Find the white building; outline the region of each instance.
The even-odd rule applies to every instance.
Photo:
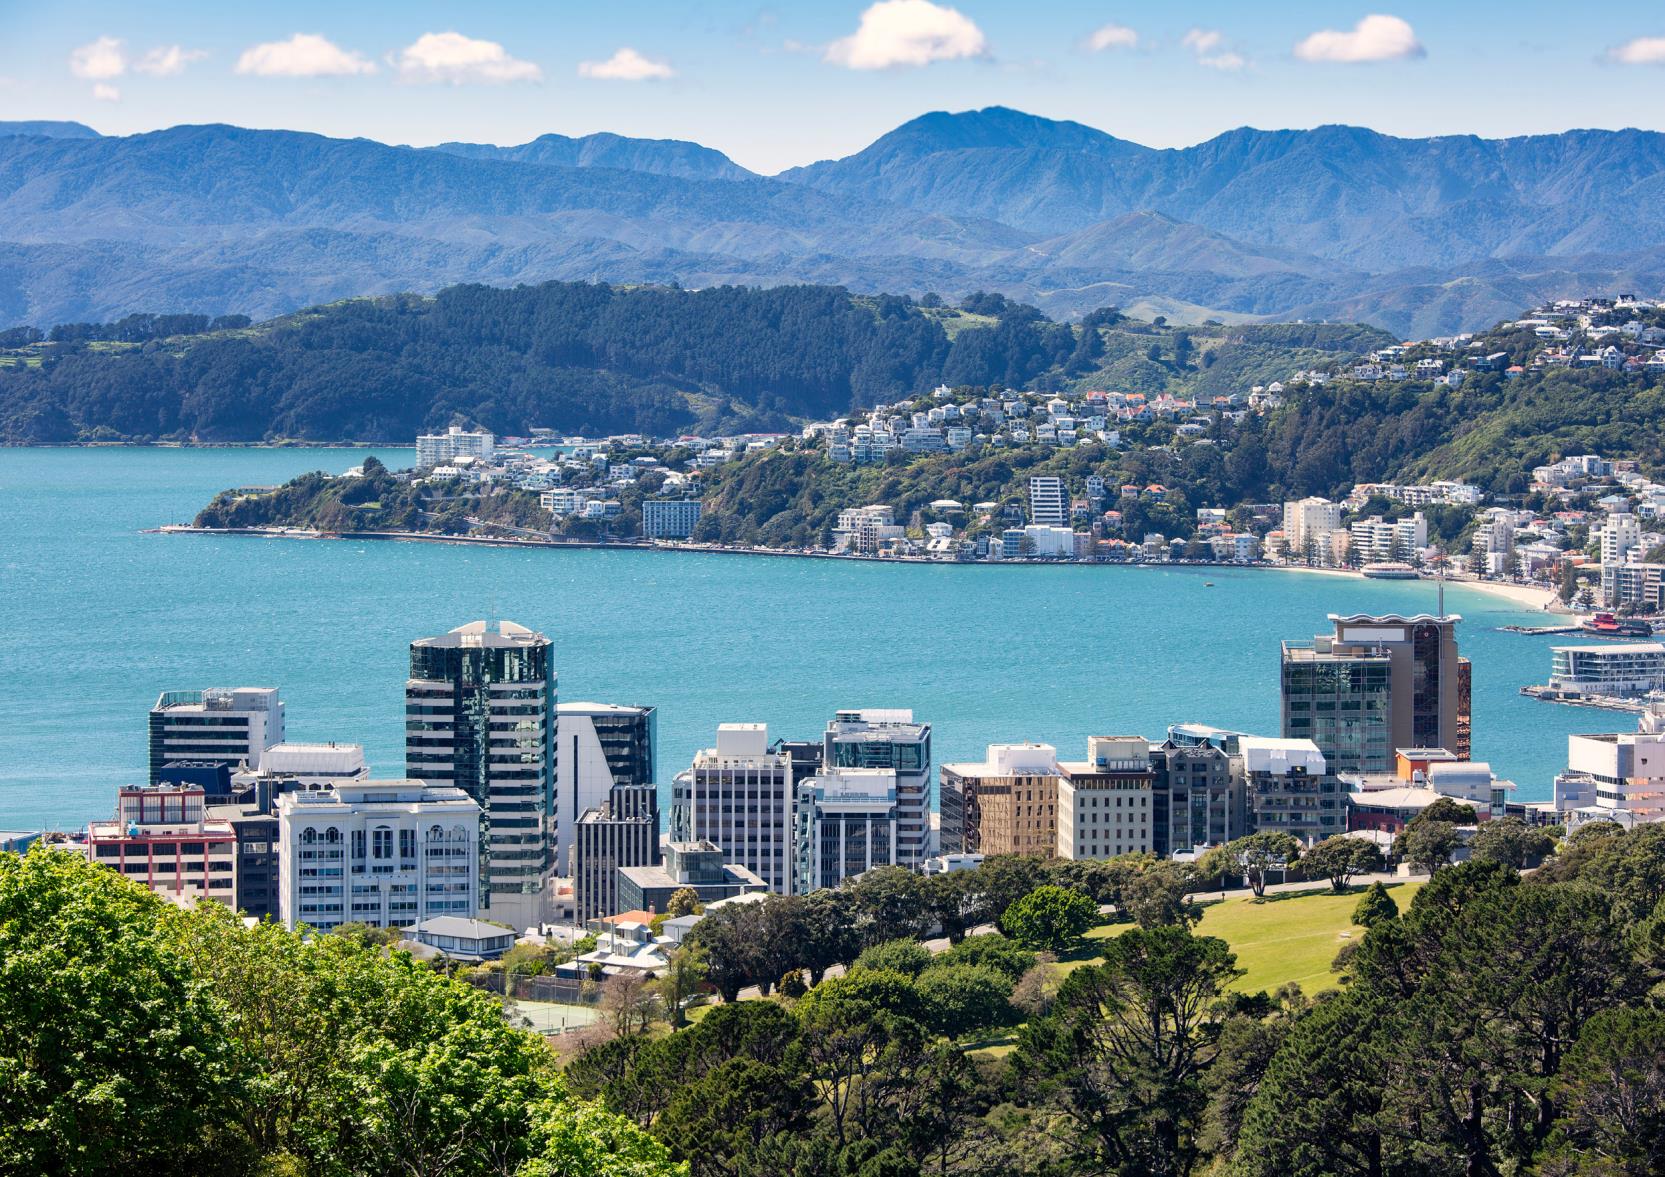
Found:
[[[1588,798],[1593,792],[1594,808],[1628,825],[1635,821],[1665,821],[1665,716],[1657,706],[1644,715],[1636,733],[1603,733],[1569,736],[1568,771],[1556,780],[1556,797]]]
[[[1552,647],[1552,676],[1548,684],[1553,690],[1607,696],[1638,696],[1665,689],[1665,644],[1654,642],[1607,643]]]
[[[1153,776],[1149,741],[1142,736],[1100,737],[1088,739],[1088,761],[1080,762],[1059,761],[1056,855],[1070,859],[1103,859],[1123,854],[1150,852],[1153,848]]]
[[[1599,529],[1601,552],[1601,563],[1605,566],[1615,566],[1625,563],[1631,552],[1641,545],[1641,529],[1636,516],[1627,512],[1616,512],[1607,516]]]
[[[744,867],[766,882],[772,892],[790,893],[793,878],[792,851],[793,768],[789,754],[770,750],[767,725],[748,723],[719,724],[716,747],[699,751],[689,768],[674,778],[672,794],[671,842],[710,842],[722,850],[727,861]]]
[[[280,919],[291,930],[301,923],[323,931],[349,921],[402,929],[437,916],[474,917],[478,905],[480,806],[459,788],[427,785],[417,780],[366,780],[339,784],[327,790],[285,793],[277,802]]]
[[[460,458],[472,458],[479,462],[490,462],[495,456],[495,438],[491,433],[466,431],[455,425],[442,434],[419,435],[416,441],[416,467],[426,469],[453,464]]]
[[[1066,526],[1069,521],[1069,500],[1061,478],[1054,476],[1031,476],[1029,480],[1029,493],[1031,522],[1037,525]]]
[[[1319,497],[1310,497],[1299,501],[1285,502],[1283,510],[1283,529],[1286,546],[1292,555],[1300,557],[1309,542],[1322,545],[1329,534],[1341,529],[1342,505]]]
[[[896,834],[894,862],[913,869],[936,849],[931,843],[930,814],[930,784],[932,768],[931,725],[917,721],[909,709],[862,708],[838,711],[823,732],[822,763],[829,768],[885,769],[895,775]]]
[[[1030,556],[1046,558],[1073,558],[1075,554],[1075,533],[1067,526],[1032,524],[1023,529]]]
[[[284,707],[275,688],[242,688],[163,692],[149,713],[149,756],[150,784],[162,782],[164,765],[174,761],[212,762],[234,768],[245,766],[259,769],[265,750],[284,740]]]
[[[796,784],[796,800],[793,892],[800,894],[832,887],[875,867],[897,863],[897,775],[892,769],[830,767]]]
[[[642,534],[648,539],[685,539],[690,537],[702,514],[702,502],[697,500],[644,500],[642,504]]]

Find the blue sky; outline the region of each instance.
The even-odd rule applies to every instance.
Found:
[[[1083,122],[1152,146],[1187,146],[1235,126],[1296,127],[1343,121],[1401,135],[1472,133],[1495,136],[1588,127],[1665,129],[1665,3],[1619,1],[1586,12],[1536,0],[1419,2],[1087,3],[1070,0],[896,0],[758,4],[754,2],[458,3],[294,0],[281,5],[103,0],[0,1],[0,118],[71,118],[116,135],[211,120],[425,145],[453,138],[513,144],[550,131],[571,135],[597,131],[698,140],[764,172],[854,151],[893,126],[924,111],[1000,105]]]

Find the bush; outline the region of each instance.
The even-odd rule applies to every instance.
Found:
[[[927,969],[917,978],[916,987],[922,1002],[928,1028],[953,1039],[1008,1023],[1013,1016],[1009,999],[1013,990],[1013,982],[1003,974],[986,965],[960,964],[939,964]]]
[[[1036,955],[999,934],[983,934],[966,938],[936,959],[939,964],[961,964],[986,966],[1004,975],[1014,984],[1036,964]]]
[[[1398,905],[1381,882],[1376,882],[1366,890],[1355,907],[1352,917],[1353,923],[1368,929],[1383,921],[1395,918],[1399,915]]]
[[[1060,887],[1048,885],[1038,888],[1010,905],[1000,919],[1001,930],[1020,946],[1038,951],[1062,952],[1076,947],[1086,931],[1098,921],[1098,907],[1086,896]]]

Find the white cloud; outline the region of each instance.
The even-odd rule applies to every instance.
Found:
[[[1373,14],[1362,17],[1351,31],[1323,30],[1313,33],[1295,46],[1294,55],[1304,61],[1344,63],[1374,62],[1422,57],[1427,54],[1409,23],[1397,16]]]
[[[344,50],[320,35],[297,33],[287,40],[256,45],[242,53],[236,65],[236,73],[267,77],[312,77],[361,75],[375,72],[376,66],[355,51]]]
[[[133,68],[138,72],[158,77],[175,76],[183,72],[188,64],[206,58],[207,52],[199,50],[187,50],[178,44],[153,48],[135,63]]]
[[[935,61],[978,57],[987,54],[987,40],[977,25],[958,10],[923,0],[881,0],[863,11],[856,32],[829,45],[824,56],[828,62],[856,70],[874,70],[902,66],[922,66]]]
[[[396,63],[401,77],[409,81],[460,84],[473,82],[504,83],[541,80],[543,75],[539,65],[511,57],[500,43],[470,38],[455,31],[439,33],[426,33],[398,53]]]
[[[605,61],[587,61],[579,63],[578,72],[583,77],[606,80],[634,81],[664,79],[672,77],[675,71],[668,63],[649,59],[631,47],[622,47]]]
[[[1192,28],[1182,37],[1182,44],[1193,52],[1198,63],[1206,67],[1227,72],[1240,70],[1246,67],[1249,61],[1240,54],[1225,47],[1225,37],[1219,30]]]
[[[1609,55],[1611,59],[1622,64],[1633,65],[1665,65],[1665,35],[1654,37],[1638,37],[1609,51]]]
[[[105,80],[121,76],[127,67],[121,40],[106,36],[102,36],[73,50],[70,56],[70,68],[75,77],[92,80]]]
[[[1138,45],[1138,36],[1135,30],[1126,26],[1110,23],[1095,30],[1086,40],[1086,47],[1094,53],[1112,49],[1133,48]]]
[[[116,86],[101,82],[93,86],[93,97],[98,100],[115,102],[120,100],[120,91]]]

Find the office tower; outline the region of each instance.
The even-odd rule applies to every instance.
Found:
[[[941,767],[941,854],[969,853],[1053,855],[1056,846],[1058,785],[1062,774],[1052,744],[989,744],[985,761],[945,764]]]
[[[1282,736],[1294,739],[1311,739],[1323,754],[1332,772],[1392,773],[1396,748],[1447,748],[1465,760],[1470,754],[1471,663],[1458,655],[1455,628],[1461,617],[1331,615],[1333,632],[1306,642],[1284,642],[1282,658]]]
[[[556,835],[556,872],[564,875],[572,871],[571,852],[575,826],[581,815],[606,803],[615,786],[651,785],[656,781],[657,711],[653,706],[633,706],[586,702],[560,703],[556,706],[558,737],[555,829]]]
[[[774,893],[789,893],[792,881],[792,769],[790,755],[770,750],[766,724],[719,724],[716,747],[698,752],[690,768],[679,774],[673,784],[671,840],[677,842],[711,842],[727,860],[757,874]]]
[[[797,895],[835,886],[872,868],[897,863],[897,772],[888,768],[833,767],[799,782],[796,788],[794,867],[794,890]]]
[[[571,865],[576,921],[582,926],[594,919],[619,912],[618,895],[619,868],[652,865],[659,862],[659,814],[656,785],[648,784],[615,784],[601,805],[587,809],[575,823]]]
[[[493,633],[483,620],[410,644],[410,676],[406,686],[407,774],[433,785],[456,786],[480,805],[480,910],[483,915],[521,929],[544,921],[544,881],[553,866],[556,835],[557,680],[551,644],[545,636],[504,620]]]
[[[649,500],[642,501],[642,535],[650,539],[685,539],[690,537],[702,513],[701,500]]]
[[[206,812],[208,819],[228,824],[235,838],[235,909],[243,915],[257,919],[278,918],[280,909],[278,840],[279,826],[275,811],[262,809],[250,798],[208,805]]]
[[[287,792],[277,801],[280,917],[288,929],[304,924],[322,931],[349,922],[404,929],[434,916],[473,917],[478,903],[481,807],[458,787],[428,785],[419,780],[356,780],[322,790]]]
[[[1031,523],[1040,525],[1066,526],[1069,522],[1069,500],[1064,488],[1063,479],[1055,476],[1031,476],[1029,480],[1029,493]]]
[[[485,462],[491,461],[495,455],[495,439],[492,433],[467,431],[453,425],[443,434],[419,435],[416,440],[416,467],[430,468],[455,462],[458,458],[470,458]]]
[[[1242,737],[1240,733],[1220,733],[1210,738],[1199,725],[1177,725],[1171,728],[1169,740],[1151,749],[1153,792],[1152,851],[1161,858],[1231,841],[1245,832],[1240,782],[1231,773],[1231,759]]]
[[[1286,832],[1309,844],[1346,831],[1346,795],[1335,775],[1328,769],[1324,755],[1312,740],[1242,737],[1232,768],[1241,779],[1249,814],[1249,826],[1256,832]]]
[[[892,770],[896,776],[896,864],[914,869],[934,852],[930,837],[931,726],[915,722],[912,710],[867,708],[837,712],[824,731],[823,765],[828,768],[879,768]]]
[[[209,816],[200,785],[130,785],[119,788],[117,811],[113,820],[91,822],[87,828],[87,855],[91,862],[105,865],[186,909],[205,897],[230,906],[235,902],[235,836],[228,822]]]
[[[1153,850],[1153,775],[1149,741],[1140,736],[1094,737],[1088,739],[1088,759],[1083,762],[1059,762],[1060,778],[1057,785],[1056,856],[1069,859],[1101,859],[1129,853],[1145,853]]]
[[[151,784],[160,784],[167,764],[182,761],[219,763],[233,769],[243,765],[258,769],[265,749],[284,740],[284,707],[275,688],[216,688],[197,691],[163,692],[149,713],[149,764]]]

